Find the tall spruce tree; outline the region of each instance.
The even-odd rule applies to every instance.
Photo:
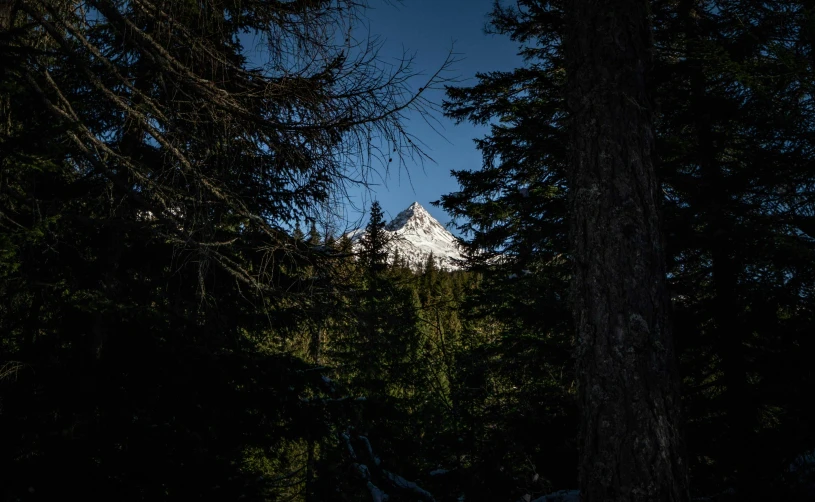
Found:
[[[368,225],[366,225],[365,232],[360,241],[361,245],[361,256],[363,261],[364,267],[372,273],[376,273],[382,271],[387,266],[388,250],[387,248],[388,240],[387,234],[385,233],[386,225],[380,203],[376,200],[371,203]]]
[[[490,126],[490,134],[475,141],[484,158],[480,169],[453,171],[461,190],[442,196],[440,204],[459,221],[471,267],[483,276],[478,288],[466,297],[463,310],[469,327],[465,332],[468,350],[460,356],[460,386],[455,390],[471,428],[466,434],[471,446],[473,492],[500,498],[513,491],[519,496],[545,493],[553,488],[572,488],[577,485],[575,424],[578,420],[575,403],[571,350],[572,326],[568,304],[569,252],[566,228],[566,183],[565,76],[559,40],[563,24],[560,3],[519,2],[518,9],[496,5],[491,15],[491,29],[522,43],[521,54],[528,65],[513,71],[481,73],[477,84],[469,88],[449,88],[445,110],[452,118]]]

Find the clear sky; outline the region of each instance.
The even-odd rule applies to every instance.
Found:
[[[517,45],[506,36],[484,34],[484,28],[494,0],[405,0],[398,2],[371,0],[372,7],[367,13],[371,35],[379,35],[384,44],[380,53],[382,59],[398,59],[405,50],[415,54],[414,70],[432,73],[441,66],[452,47],[460,61],[453,66],[450,76],[458,76],[462,81],[460,85],[473,85],[475,73],[497,70],[510,70],[522,64],[517,54]],[[436,117],[440,123],[435,125],[442,135],[435,131],[419,117],[414,115],[405,124],[409,132],[427,145],[425,149],[435,162],[425,162],[423,166],[407,159],[407,172],[394,170],[386,180],[378,179],[372,195],[359,190],[352,193],[354,206],[367,208],[372,198],[379,199],[388,220],[416,200],[445,225],[451,219],[441,209],[430,206],[430,201],[438,200],[441,195],[457,190],[457,184],[450,174],[450,170],[475,169],[481,167],[481,157],[472,140],[485,134],[485,129],[466,124],[457,125],[440,115]],[[439,103],[444,99],[444,91],[430,91],[427,98]],[[353,220],[361,215],[352,208],[348,208],[348,216]],[[421,86],[421,79],[416,79],[415,86]]]

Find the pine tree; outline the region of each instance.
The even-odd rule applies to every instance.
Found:
[[[297,221],[295,225],[295,227],[292,233],[292,237],[297,241],[301,241],[305,238],[305,234],[303,232],[299,221]]]
[[[365,229],[365,233],[360,240],[361,246],[361,256],[365,267],[373,273],[381,272],[387,265],[388,252],[387,250],[388,238],[386,232],[386,225],[381,207],[378,201],[373,201],[370,210],[369,221]]]
[[[454,171],[461,191],[442,196],[440,204],[454,217],[461,217],[460,231],[465,235],[471,268],[481,275],[477,288],[464,299],[466,354],[461,355],[456,395],[468,423],[467,443],[472,460],[472,496],[485,493],[496,500],[511,491],[520,496],[548,493],[548,488],[574,488],[577,484],[576,473],[577,455],[574,423],[578,420],[575,403],[571,349],[572,325],[568,304],[569,248],[566,233],[566,184],[565,75],[559,37],[563,26],[560,3],[519,2],[518,10],[496,6],[491,15],[491,29],[524,44],[521,53],[529,64],[513,71],[481,73],[477,84],[469,88],[449,88],[445,111],[454,119],[490,126],[490,134],[475,141],[484,158],[480,169]],[[519,479],[536,480],[517,493]]]
[[[309,230],[307,242],[312,246],[316,246],[320,244],[323,239],[318,231],[316,226],[316,222],[312,221]]]

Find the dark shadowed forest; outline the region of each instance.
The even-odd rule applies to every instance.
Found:
[[[332,501],[815,501],[815,13],[813,2],[793,0],[501,0],[485,16],[488,31],[516,42],[524,64],[510,72],[487,68],[468,84],[449,80],[455,54],[437,69],[382,63],[375,40],[353,35],[372,0],[0,0],[0,495],[3,501],[105,500]],[[406,115],[431,116],[440,109],[451,120],[487,127],[476,143],[484,164],[452,172],[460,188],[433,203],[453,217],[463,256],[455,269],[440,267],[432,255],[418,268],[393,252],[380,204],[370,205],[365,233],[351,234],[338,209],[365,173],[395,169],[401,158],[426,156]],[[443,104],[428,100],[428,89],[446,89]]]

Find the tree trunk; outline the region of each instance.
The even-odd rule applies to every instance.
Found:
[[[572,142],[571,147],[570,228],[574,257],[573,307],[577,336],[577,357],[580,398],[582,409],[580,479],[581,501],[687,501],[689,497],[686,463],[680,427],[678,382],[669,313],[664,254],[658,215],[659,187],[653,168],[654,135],[646,89],[646,73],[652,57],[648,6],[645,0],[568,0],[566,50]]]
[[[16,11],[16,0],[0,0],[0,34],[12,28],[14,16]]]

